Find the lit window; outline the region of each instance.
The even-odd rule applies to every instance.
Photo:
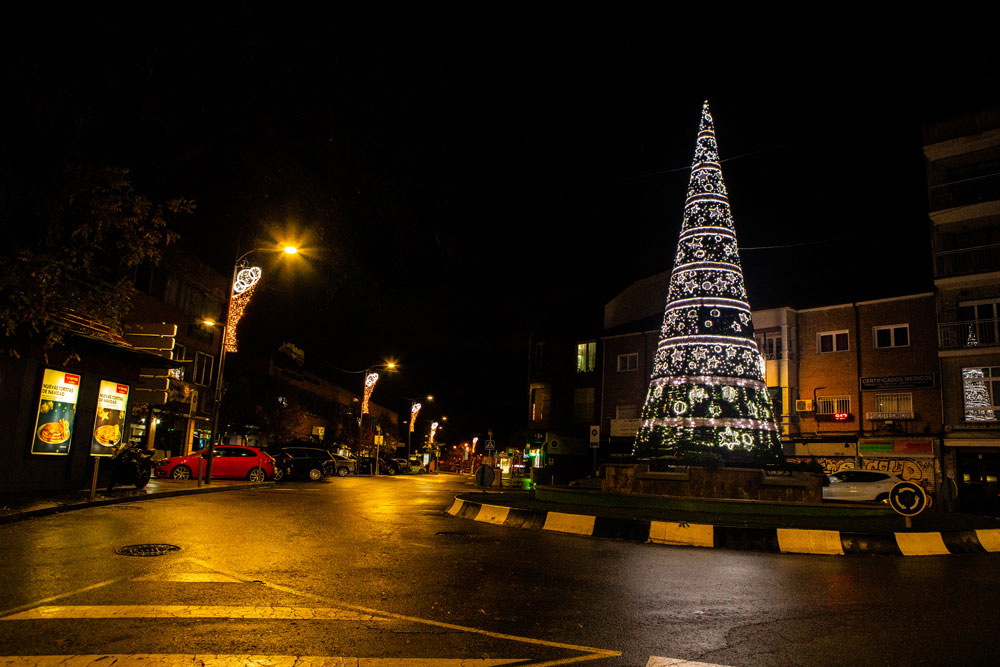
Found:
[[[817,353],[828,353],[846,351],[849,349],[848,338],[848,332],[844,330],[842,331],[837,331],[821,332],[817,334]]]
[[[595,340],[594,342],[580,343],[577,346],[577,363],[576,368],[578,373],[593,372],[596,367],[596,358],[597,344]]]
[[[630,353],[626,354],[622,354],[617,356],[617,368],[618,372],[626,372],[638,370],[638,353]]]
[[[816,414],[827,415],[846,414],[850,414],[850,396],[826,396],[822,397],[817,397],[816,410]]]
[[[874,340],[874,345],[876,349],[899,347],[905,347],[909,346],[909,339],[908,324],[899,324],[897,325],[881,326],[873,328]]]
[[[979,422],[997,422],[997,412],[1000,408],[997,398],[1000,393],[1000,367],[962,368],[965,420]]]

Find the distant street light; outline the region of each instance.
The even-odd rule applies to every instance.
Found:
[[[261,267],[249,266],[246,260],[251,254],[262,251],[275,251],[275,248],[255,248],[239,256],[234,264],[232,279],[227,299],[227,318],[222,327],[221,336],[222,341],[216,385],[211,434],[208,451],[208,459],[205,472],[205,483],[210,485],[215,445],[219,440],[219,421],[220,407],[223,396],[223,379],[226,353],[237,351],[236,326],[241,319],[255,287],[262,275]],[[282,249],[289,255],[297,253],[298,249],[288,244]],[[210,320],[205,320],[205,324],[216,325]]]

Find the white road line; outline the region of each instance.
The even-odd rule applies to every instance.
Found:
[[[215,618],[238,619],[384,621],[390,619],[370,614],[336,608],[318,607],[256,606],[149,605],[89,605],[67,606],[52,605],[38,607],[0,618],[4,621],[53,619],[110,618]]]
[[[671,658],[651,656],[645,667],[730,667],[730,666],[686,660],[679,658]]]
[[[0,656],[0,667],[105,667],[112,664],[116,667],[148,667],[152,664],[158,667],[170,667],[174,665],[213,667],[299,667],[306,665],[313,667],[426,667],[492,667],[524,661],[518,658],[497,659],[441,658],[376,658],[332,656],[284,656],[241,654],[236,655],[164,654],[94,654],[90,655],[56,655]]]

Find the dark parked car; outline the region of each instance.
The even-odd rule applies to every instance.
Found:
[[[400,465],[391,459],[379,457],[378,462],[378,473],[382,475],[397,475],[400,471]],[[369,456],[357,458],[357,468],[358,474],[373,474],[373,465],[375,457]]]
[[[315,481],[326,475],[336,474],[337,470],[334,455],[325,449],[310,447],[287,446],[272,452],[276,465],[284,474],[277,476],[278,480],[284,477],[295,478],[306,478]]]

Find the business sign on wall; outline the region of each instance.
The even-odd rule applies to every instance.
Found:
[[[878,455],[887,456],[905,454],[909,455],[916,454],[933,454],[933,438],[915,437],[898,437],[894,438],[859,438],[858,443],[861,456]]]
[[[928,373],[926,374],[920,374],[874,377],[862,377],[860,380],[860,389],[865,391],[905,389],[924,388],[931,388],[935,387],[935,373]]]
[[[32,440],[31,453],[43,455],[67,455],[71,445],[74,420],[79,391],[80,375],[52,369],[44,369],[37,414]]]
[[[113,448],[121,443],[125,425],[130,386],[112,381],[102,380],[100,384],[90,454],[94,456],[113,456]]]

